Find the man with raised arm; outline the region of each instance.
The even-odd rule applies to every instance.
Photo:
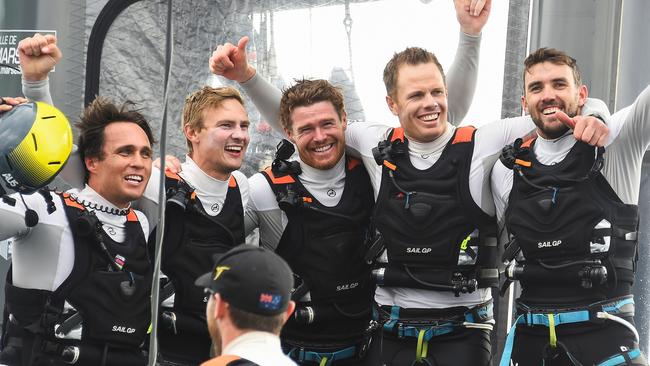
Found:
[[[161,268],[169,280],[162,289],[161,324],[158,335],[161,366],[168,363],[194,365],[206,360],[210,357],[211,341],[205,325],[205,306],[208,298],[193,283],[196,277],[210,269],[212,262],[212,256],[244,243],[244,212],[248,198],[248,181],[239,170],[249,142],[249,121],[241,96],[237,90],[229,87],[213,88],[206,86],[188,95],[183,108],[182,126],[189,151],[180,173],[165,172],[165,183],[168,197],[165,239],[163,243]],[[55,58],[56,38],[36,35],[20,42],[24,92],[30,99],[50,100],[47,73],[61,57]],[[153,227],[158,223],[158,196],[160,171],[154,168],[153,175],[156,179],[149,182],[143,196],[134,204],[146,214]],[[74,154],[63,173],[65,179],[74,186],[79,179],[80,174]]]
[[[517,141],[504,152],[492,171],[492,190],[499,220],[504,224],[511,238],[504,257],[509,263],[506,273],[509,280],[519,280],[523,291],[516,301],[518,318],[508,337],[501,364],[538,365],[647,365],[645,358],[639,351],[638,336],[633,324],[634,302],[631,292],[638,252],[638,201],[642,158],[650,143],[650,88],[644,90],[633,105],[613,115],[608,125],[611,133],[608,141],[602,136],[598,149],[579,141],[557,118],[561,111],[572,116],[579,113],[587,96],[587,86],[583,86],[577,62],[564,52],[549,48],[539,48],[525,59],[523,106],[537,126],[537,137]]]
[[[489,173],[498,153],[505,144],[532,130],[534,126],[529,117],[498,121],[478,129],[471,127],[455,128],[446,118],[455,101],[447,106],[447,84],[441,67],[434,55],[420,48],[409,48],[396,54],[386,67],[384,73],[389,108],[399,119],[401,127],[393,129],[384,125],[357,123],[347,126],[345,138],[348,151],[361,159],[368,172],[375,196],[374,221],[382,235],[385,249],[379,258],[375,273],[378,286],[374,299],[379,305],[380,320],[384,323],[382,335],[376,337],[367,360],[371,364],[403,365],[414,361],[444,364],[473,365],[487,364],[490,359],[490,334],[492,314],[490,287],[498,284],[494,211],[489,189]],[[216,50],[210,62],[214,72],[239,81],[268,120],[277,124],[278,92],[261,78],[246,63],[241,42],[237,46],[226,45]],[[596,119],[576,116],[576,135],[589,141],[592,133],[600,137],[605,128]],[[456,1],[457,14],[466,8],[463,1]],[[457,75],[450,75],[451,95]],[[489,0],[481,15],[486,17],[490,4]],[[461,43],[470,37],[461,34]]]
[[[0,205],[0,239],[13,238],[11,271],[5,288],[6,294],[0,362],[9,366],[74,364],[81,365],[146,365],[146,359],[140,347],[146,338],[150,320],[150,293],[152,268],[146,245],[149,228],[146,216],[130,207],[132,201],[141,197],[150,176],[153,136],[147,121],[128,103],[119,106],[99,97],[86,108],[77,126],[79,131],[78,148],[85,167],[86,184],[84,189],[61,192],[35,188],[26,194],[19,193],[4,197]],[[42,103],[34,104],[36,117],[46,119],[49,125],[32,134],[35,151],[57,152],[50,145],[58,146],[63,135],[46,132],[62,117],[52,111],[39,115],[47,106]],[[17,107],[0,118],[3,128],[17,115],[26,105]],[[26,169],[22,165],[14,165],[12,169]],[[59,154],[53,154],[48,158],[57,158]],[[70,135],[68,154],[72,143]]]

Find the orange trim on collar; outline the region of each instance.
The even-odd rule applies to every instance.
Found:
[[[349,158],[347,162],[347,168],[348,170],[352,170],[356,167],[361,164],[361,161],[359,159],[353,158]]]
[[[228,187],[233,188],[237,187],[237,182],[233,175],[231,174],[228,185]]]
[[[456,129],[454,139],[451,144],[463,143],[467,143],[472,141],[474,130],[475,132],[476,128],[472,126],[464,126]]]
[[[296,181],[289,175],[283,176],[278,178],[274,176],[270,167],[264,170],[264,171],[268,176],[271,180],[273,184],[288,184],[293,183]]]
[[[398,128],[394,128],[393,131],[391,138],[391,142],[398,140],[404,142],[404,129],[401,127],[396,127]]]

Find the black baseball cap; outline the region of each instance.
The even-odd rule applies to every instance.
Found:
[[[234,248],[218,257],[212,271],[205,274],[196,279],[195,286],[204,287],[209,293],[219,293],[221,297],[233,306],[241,310],[260,315],[279,315],[287,309],[293,284],[293,274],[287,263],[279,256],[273,252],[259,247],[244,244]]]

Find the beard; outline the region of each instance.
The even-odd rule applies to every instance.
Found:
[[[541,133],[542,137],[553,140],[563,136],[571,129],[565,125],[555,116],[546,116],[540,111],[547,107],[545,104],[535,115],[530,114],[533,121]],[[571,118],[575,117],[579,112],[579,106],[566,106],[563,102],[561,105],[561,110]]]

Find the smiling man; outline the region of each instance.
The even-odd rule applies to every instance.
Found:
[[[498,284],[494,206],[490,193],[490,171],[502,147],[534,129],[535,125],[529,116],[497,121],[479,128],[454,126],[464,114],[457,89],[462,90],[465,83],[459,83],[459,65],[465,65],[464,76],[476,72],[477,48],[475,43],[469,52],[459,53],[452,68],[449,91],[443,70],[435,55],[421,48],[412,47],[395,54],[385,67],[383,77],[387,92],[386,101],[391,111],[399,120],[400,127],[393,128],[384,124],[355,123],[345,126],[345,140],[348,154],[360,158],[368,173],[375,197],[374,223],[382,235],[385,249],[377,260],[375,300],[379,306],[379,320],[385,323],[376,337],[365,360],[370,365],[400,365],[422,362],[434,364],[487,365],[491,358],[490,334],[492,315],[492,301],[490,287]],[[236,72],[244,68],[237,52],[218,48],[212,59],[213,71],[239,81],[269,122],[274,123],[279,107],[276,89],[253,72]],[[575,116],[573,121],[566,117],[566,123],[576,122],[576,138],[596,144],[607,129],[594,117]],[[479,17],[461,25],[464,32],[477,36],[486,20],[490,1]],[[326,186],[339,181],[322,175],[312,184]],[[456,1],[457,15],[463,14],[464,1]],[[462,34],[462,42],[478,42],[470,36]],[[602,103],[593,102],[606,114]],[[314,145],[328,150],[330,144]],[[448,105],[448,95],[456,98]]]
[[[540,48],[525,59],[523,107],[531,116],[537,127],[538,138],[516,142],[495,166],[492,172],[492,190],[499,219],[512,237],[504,258],[509,262],[506,272],[511,280],[519,280],[522,290],[516,304],[519,317],[509,335],[501,364],[537,365],[648,365],[639,348],[638,334],[634,326],[634,300],[630,290],[634,281],[638,248],[638,204],[641,164],[645,152],[650,144],[650,89],[646,88],[633,105],[614,114],[610,120],[611,137],[598,142],[606,147],[598,149],[578,141],[558,119],[559,110],[571,116],[581,112],[587,96],[587,87],[583,85],[576,60],[556,49]]]
[[[193,284],[197,276],[209,270],[212,264],[212,257],[244,242],[244,212],[248,199],[248,182],[245,176],[237,170],[241,165],[249,142],[249,121],[241,96],[236,89],[203,87],[187,96],[183,109],[182,126],[189,152],[179,174],[166,172],[167,206],[167,221],[162,253],[162,269],[169,279],[163,290],[162,325],[159,329],[160,363],[185,364],[194,365],[209,359],[211,342],[205,324],[205,306],[207,299],[203,292]],[[19,48],[26,55],[20,59],[23,70],[23,91],[32,100],[50,100],[47,74],[60,58],[55,37],[36,35],[21,41]],[[154,179],[147,184],[144,194],[135,204],[153,224],[158,222],[158,180]],[[67,182],[76,187],[81,173],[78,155],[73,155],[61,174]],[[137,184],[138,176],[128,176],[127,184]],[[154,167],[151,175],[158,178],[162,173]],[[102,188],[111,192],[117,185],[109,184]]]
[[[380,365],[382,346],[386,341],[377,331],[370,340],[377,323],[370,322],[374,284],[370,279],[368,250],[374,242],[375,232],[369,225],[373,203],[372,187],[378,179],[374,163],[364,171],[365,154],[360,161],[345,155],[345,147],[354,147],[348,140],[357,141],[361,135],[376,142],[385,137],[388,126],[363,123],[348,125],[341,94],[325,80],[302,80],[279,95],[278,91],[265,82],[245,60],[245,37],[236,46],[229,44],[218,47],[209,63],[214,73],[239,81],[269,122],[284,132],[299,151],[298,162],[287,161],[290,152],[280,147],[272,168],[250,178],[252,192],[246,220],[260,227],[260,244],[276,250],[291,266],[293,271],[302,281],[293,295],[297,303],[296,315],[287,322],[282,334],[284,350],[301,365],[317,365],[323,362],[339,365]],[[452,114],[459,120],[465,115],[473,94],[481,30],[487,19],[489,6],[478,16],[472,16],[463,1],[455,1],[457,14],[462,31],[450,81],[454,86]],[[445,85],[437,84],[439,105],[421,117],[422,110],[406,108],[393,102],[393,107],[404,113],[404,121],[419,129],[419,118],[430,120],[439,118],[442,112],[447,113]],[[439,72],[431,75],[421,73],[419,67],[409,80],[443,80],[437,66],[429,59],[420,66],[429,71]],[[414,360],[409,349],[407,359],[395,359],[394,365],[408,364]],[[484,354],[464,352],[470,364]],[[422,136],[432,135],[424,126]],[[364,153],[370,154],[371,146]]]
[[[140,348],[146,337],[150,319],[150,294],[152,270],[146,248],[146,238],[149,233],[148,221],[142,213],[131,209],[130,203],[142,196],[150,176],[153,134],[146,120],[127,103],[119,107],[104,99],[98,98],[85,109],[78,127],[79,135],[78,146],[85,170],[87,183],[84,189],[62,193],[44,190],[17,198],[14,206],[4,199],[0,205],[0,239],[14,238],[12,249],[12,268],[6,288],[6,310],[9,315],[4,321],[3,347],[0,362],[7,365],[60,364],[76,362],[80,365],[143,365],[147,362]],[[28,218],[30,209],[38,215],[37,224]]]
[[[174,288],[174,297],[163,303],[162,314],[163,324],[158,335],[162,357],[164,363],[195,365],[209,359],[211,342],[205,324],[206,296],[201,289],[193,285],[195,279],[211,268],[213,255],[222,253],[244,242],[244,209],[248,195],[248,183],[246,177],[237,170],[241,165],[249,142],[249,120],[241,97],[236,89],[204,87],[187,96],[183,112],[183,128],[189,151],[178,175],[167,171],[166,187],[168,196],[164,242],[162,252],[162,270],[170,279],[167,289]],[[157,188],[150,184],[147,197],[157,193]]]

